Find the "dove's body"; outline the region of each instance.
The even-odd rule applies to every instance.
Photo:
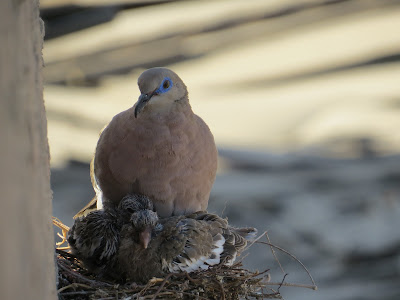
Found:
[[[99,187],[102,192],[105,205],[108,201],[116,206],[124,196],[130,193],[142,194],[151,198],[160,216],[179,215],[206,209],[212,185],[214,181],[217,163],[216,159],[217,153],[212,135],[207,126],[199,117],[193,114],[188,103],[184,102],[177,105],[175,112],[164,116],[153,115],[134,117],[133,108],[118,114],[103,132],[98,143],[94,161],[94,176]]]
[[[138,84],[142,94],[135,106],[116,115],[101,134],[92,163],[92,182],[96,191],[97,209],[109,206],[116,207],[124,196],[130,193],[146,195],[153,201],[157,212],[161,217],[184,214],[207,209],[211,188],[215,179],[217,164],[217,151],[213,136],[205,122],[201,118],[194,114],[189,103],[188,94],[186,87],[178,76],[170,70],[162,68],[155,68],[146,71],[139,77]]]

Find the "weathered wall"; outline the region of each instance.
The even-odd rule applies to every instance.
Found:
[[[0,7],[0,201],[0,299],[56,299],[52,228],[51,223],[51,193],[49,179],[49,153],[47,137],[47,127],[42,90],[42,62],[43,26],[39,18],[38,0],[0,0]]]

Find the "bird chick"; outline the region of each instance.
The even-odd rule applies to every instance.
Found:
[[[100,210],[90,212],[87,216],[81,218],[77,218],[67,234],[67,240],[70,246],[72,254],[82,261],[88,270],[100,276],[106,276],[110,268],[112,269],[111,264],[118,250],[120,241],[120,232],[123,224],[119,221],[118,214],[116,210],[111,209],[106,211]]]
[[[127,195],[121,201],[117,208],[90,212],[86,217],[77,219],[68,234],[68,240],[73,251],[89,270],[105,278],[123,282],[129,281],[145,283],[153,277],[161,277],[173,272],[192,272],[207,269],[212,266],[220,264],[232,265],[236,258],[244,249],[249,238],[254,237],[257,231],[253,228],[235,228],[230,226],[226,220],[216,215],[202,211],[186,215],[169,217],[160,219],[151,200],[147,197],[139,195]]]
[[[255,228],[241,228],[237,229],[229,226],[227,220],[203,211],[184,216],[176,216],[160,219],[152,209],[152,205],[145,199],[138,199],[133,194],[122,199],[120,206],[127,210],[131,207],[143,207],[133,212],[128,222],[123,225],[120,236],[120,244],[118,253],[116,257],[119,279],[137,282],[147,282],[150,278],[162,276],[168,273],[185,271],[190,272],[207,269],[212,266],[220,264],[231,265],[247,244],[246,237],[256,233]]]

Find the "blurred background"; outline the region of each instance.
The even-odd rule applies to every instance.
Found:
[[[319,287],[319,291],[285,287],[280,290],[286,299],[400,299],[400,1],[378,0],[264,0],[242,1],[231,0],[207,1],[73,0],[41,0],[41,13],[46,29],[44,51],[45,102],[47,111],[52,170],[53,205],[54,215],[68,225],[73,224],[72,216],[94,196],[89,177],[89,163],[94,151],[100,130],[119,112],[132,106],[138,98],[137,78],[144,69],[156,66],[166,66],[179,74],[189,88],[189,96],[194,111],[206,121],[214,134],[220,153],[219,170],[210,201],[209,210],[228,217],[235,226],[255,226],[262,232],[267,230],[273,243],[290,251],[308,267]],[[283,275],[267,247],[255,244],[245,262],[247,267],[261,270],[271,267],[272,281],[281,281]],[[280,253],[280,259],[286,272],[288,282],[309,283],[306,274],[294,260]]]

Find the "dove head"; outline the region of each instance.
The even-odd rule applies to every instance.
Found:
[[[145,210],[140,210],[132,214],[130,220],[135,231],[138,235],[137,238],[142,247],[146,249],[151,240],[153,231],[155,227],[158,223],[158,217],[157,213],[153,211],[148,209],[143,209]]]
[[[136,212],[142,210],[148,209],[150,210],[154,210],[154,207],[152,201],[147,197],[142,195],[134,194],[128,194],[121,200],[118,207],[120,219],[121,219],[123,224],[130,222],[131,215]]]
[[[144,196],[138,195],[128,195],[123,198],[120,203],[119,207],[121,214],[124,219],[124,223],[130,222],[134,230],[137,234],[136,238],[145,250],[146,249],[151,240],[151,236],[154,229],[158,223],[158,217],[157,213],[153,210],[154,208],[153,204],[150,199]]]
[[[135,117],[144,112],[147,111],[160,114],[168,114],[173,108],[177,104],[188,100],[188,94],[186,86],[176,73],[166,68],[151,68],[142,73],[138,79],[138,84],[141,94],[135,106]]]

